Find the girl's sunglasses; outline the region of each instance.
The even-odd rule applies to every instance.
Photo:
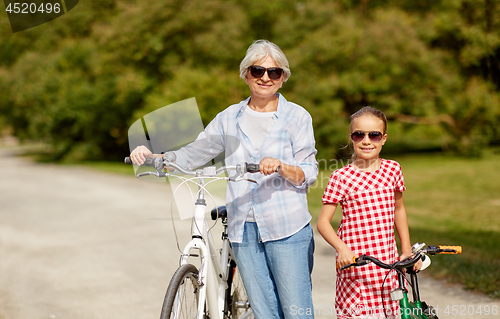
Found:
[[[249,67],[251,75],[255,78],[261,78],[265,73],[267,70],[268,77],[272,80],[276,80],[280,79],[283,73],[283,69],[277,67],[265,68],[261,66],[255,65],[253,65]]]
[[[365,132],[367,133],[360,131],[356,131],[350,134],[352,141],[357,143],[362,141],[365,137],[365,135],[368,135],[369,139],[373,142],[379,142],[381,141],[383,137],[383,133],[377,131]]]

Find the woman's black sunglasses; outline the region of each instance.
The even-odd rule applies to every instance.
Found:
[[[280,79],[283,73],[283,69],[277,67],[265,68],[261,66],[255,65],[253,65],[249,67],[251,75],[255,78],[261,78],[265,73],[267,70],[268,77],[272,80],[276,80]]]
[[[350,134],[352,141],[357,143],[362,141],[364,139],[365,135],[368,135],[369,139],[373,142],[380,142],[382,139],[384,134],[378,131],[364,132],[360,131],[356,131]]]

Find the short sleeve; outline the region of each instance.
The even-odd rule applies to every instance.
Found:
[[[397,164],[395,170],[395,191],[402,192],[404,192],[406,189],[404,182],[404,179],[401,167],[399,164]]]
[[[331,176],[321,201],[325,204],[337,204],[342,201],[346,194],[346,186],[342,179],[340,174],[336,171],[334,171]]]

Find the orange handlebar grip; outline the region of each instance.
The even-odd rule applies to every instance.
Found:
[[[340,263],[336,263],[336,267],[338,271],[340,268],[341,268],[339,264]],[[352,262],[352,263],[356,263],[356,257],[353,257]]]
[[[455,252],[442,252],[439,254],[461,254],[462,252],[462,247],[460,246],[439,246],[440,249],[451,249],[457,251]]]

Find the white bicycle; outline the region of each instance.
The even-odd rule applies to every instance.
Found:
[[[256,182],[245,178],[243,174],[259,172],[258,164],[241,163],[235,166],[226,166],[216,169],[215,165],[193,171],[187,170],[172,162],[165,157],[158,157],[153,159],[147,159],[144,165],[154,167],[156,171],[138,173],[137,177],[152,175],[159,177],[167,176],[180,178],[182,182],[177,189],[184,184],[193,183],[199,187],[195,197],[194,214],[192,218],[192,238],[183,250],[180,259],[180,266],[171,278],[163,303],[160,319],[178,318],[201,319],[237,319],[254,318],[236,263],[227,233],[227,212],[224,206],[214,208],[211,212],[212,220],[221,219],[223,225],[222,238],[222,247],[218,248],[213,239],[205,214],[206,202],[205,198],[207,185],[214,181],[225,180],[233,182],[245,181]],[[187,260],[191,258],[199,258],[201,263],[199,269]],[[220,175],[234,171],[236,175],[228,177]],[[167,172],[165,168],[176,168],[176,173]],[[125,163],[131,164],[130,158],[126,157]],[[185,175],[192,176],[188,178],[180,175],[177,171]],[[209,183],[204,181],[210,179]]]

